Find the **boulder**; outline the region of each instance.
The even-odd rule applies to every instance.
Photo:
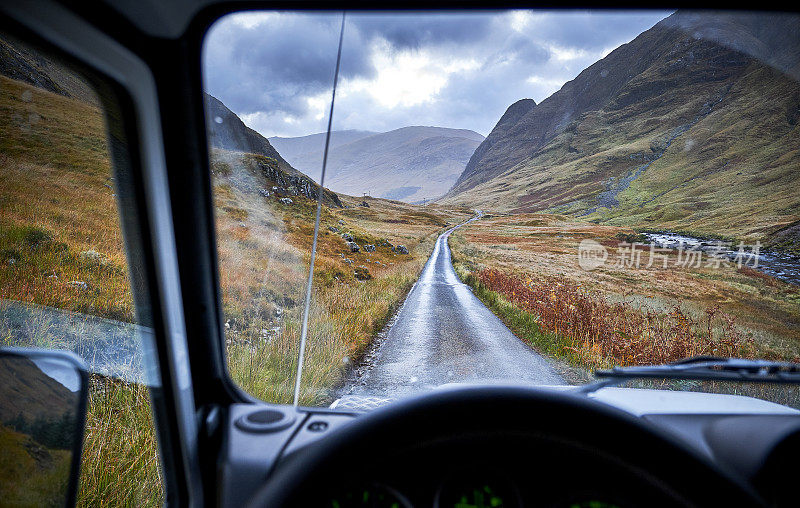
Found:
[[[355,253],[360,251],[360,249],[359,245],[352,241],[348,241],[347,244],[351,252]]]
[[[393,249],[397,254],[401,254],[405,255],[409,254],[409,252],[407,248],[403,245],[398,245]]]
[[[363,247],[364,251],[367,252],[374,252],[376,249],[375,245],[371,244],[365,244]]]
[[[293,204],[293,200],[291,198],[285,197],[280,199],[280,202],[284,204],[289,205]]]
[[[347,242],[353,242],[354,239],[353,238],[349,233],[342,233],[342,238]]]
[[[366,266],[360,266],[354,269],[354,275],[357,280],[363,281],[371,279],[372,277]]]
[[[93,263],[101,263],[105,261],[105,256],[97,251],[91,250],[87,250],[89,251],[84,251],[80,253],[80,258],[86,261]]]

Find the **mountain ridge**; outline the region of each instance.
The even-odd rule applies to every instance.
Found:
[[[514,122],[497,125],[474,154],[455,186],[441,201],[512,212],[543,211],[577,216],[596,222],[645,228],[673,229],[715,235],[763,238],[800,220],[800,196],[791,190],[800,187],[798,172],[792,169],[800,165],[800,87],[793,75],[800,61],[800,43],[793,41],[780,47],[780,34],[786,30],[800,31],[800,16],[750,15],[675,13],[590,66],[548,98],[528,110]],[[758,55],[769,55],[768,63],[756,59]]]
[[[784,46],[782,39],[773,37],[778,32],[800,30],[797,18],[771,15],[760,15],[768,18],[768,22],[758,23],[752,15],[722,13],[706,14],[678,11],[585,69],[575,78],[567,82],[560,89],[523,115],[509,128],[504,141],[492,135],[502,122],[502,118],[487,138],[493,141],[490,147],[480,147],[475,153],[481,157],[472,157],[450,195],[471,188],[470,178],[482,172],[480,180],[485,181],[534,154],[582,113],[598,109],[611,99],[632,79],[671,49],[668,40],[679,40],[691,32],[691,36],[718,43],[724,40],[728,48],[763,60],[798,79],[800,75],[800,44]],[[760,32],[767,42],[763,43],[751,32]],[[765,38],[765,24],[773,28]],[[725,38],[725,33],[734,33],[736,37]],[[614,72],[613,67],[622,67],[622,72]],[[509,147],[513,144],[520,146],[516,151]],[[533,142],[520,143],[522,139]]]

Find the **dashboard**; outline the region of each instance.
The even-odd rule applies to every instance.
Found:
[[[582,449],[573,443],[555,442],[544,439],[510,435],[501,440],[485,436],[470,436],[447,442],[431,443],[382,460],[377,472],[347,484],[341,477],[324,489],[325,493],[308,500],[308,506],[393,508],[431,507],[438,508],[511,508],[534,507],[559,508],[619,508],[649,506],[674,506],[682,503],[681,497],[645,472],[628,467],[610,457],[598,455],[597,450]],[[350,471],[359,477],[365,472]]]
[[[632,414],[580,395],[527,388],[480,387],[432,393],[357,416],[330,411],[310,412],[299,422],[267,480],[249,500],[249,506],[433,508],[530,507],[559,508],[615,508],[683,506],[791,506],[795,498],[791,476],[800,448],[800,417],[796,414]]]

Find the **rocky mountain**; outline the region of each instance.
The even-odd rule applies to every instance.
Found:
[[[506,142],[511,137],[515,126],[519,123],[520,119],[532,111],[536,104],[533,99],[521,99],[510,106],[500,119],[487,138],[482,142],[471,156],[463,172],[456,181],[454,185],[454,191],[456,192],[465,185],[464,182],[469,181],[473,186],[478,182],[486,181],[492,177],[492,172],[477,167],[480,161],[491,159],[496,167],[505,167],[514,164],[518,159],[517,150],[528,150],[524,143],[518,144],[516,148]]]
[[[258,174],[264,179],[265,188],[259,189],[248,189],[253,192],[259,191],[266,196],[274,195],[277,199],[301,195],[312,200],[318,198],[319,185],[305,174],[292,167],[270,143],[265,137],[245,125],[240,118],[217,99],[209,94],[205,94],[209,142],[212,148],[212,172],[215,168],[228,167],[222,171],[230,172],[230,167],[247,166],[251,173]],[[342,207],[339,197],[334,193],[324,188],[323,201],[330,206]]]
[[[763,237],[796,223],[800,217],[800,85],[800,17],[794,15],[735,13],[676,13],[581,72],[577,77],[538,105],[527,99],[513,104],[472,156],[453,188],[442,201],[508,211],[547,211],[574,215],[598,222],[714,234]]]
[[[242,120],[219,100],[210,94],[204,94],[206,102],[206,113],[209,141],[210,145],[214,148],[237,152],[250,153],[262,155],[276,160],[280,168],[291,173],[296,172],[291,166],[270,143],[267,139],[257,132],[245,125]]]
[[[470,156],[483,140],[483,136],[471,130],[418,126],[410,126],[383,133],[373,133],[362,131],[337,131],[332,133],[325,185],[335,191],[353,195],[369,194],[373,196],[415,203],[441,196],[450,188],[461,173]],[[294,167],[318,180],[320,175],[325,133],[297,138],[269,138]]]

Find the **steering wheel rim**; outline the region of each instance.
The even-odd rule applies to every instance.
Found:
[[[296,506],[299,498],[316,484],[357,466],[355,456],[361,463],[380,450],[382,455],[424,442],[477,432],[522,432],[534,435],[547,435],[580,443],[587,447],[607,453],[659,480],[661,484],[694,506],[763,506],[757,494],[693,449],[662,431],[625,412],[572,392],[538,387],[502,386],[445,388],[394,403],[358,417],[351,423],[282,460],[268,480],[251,499],[249,506]]]

